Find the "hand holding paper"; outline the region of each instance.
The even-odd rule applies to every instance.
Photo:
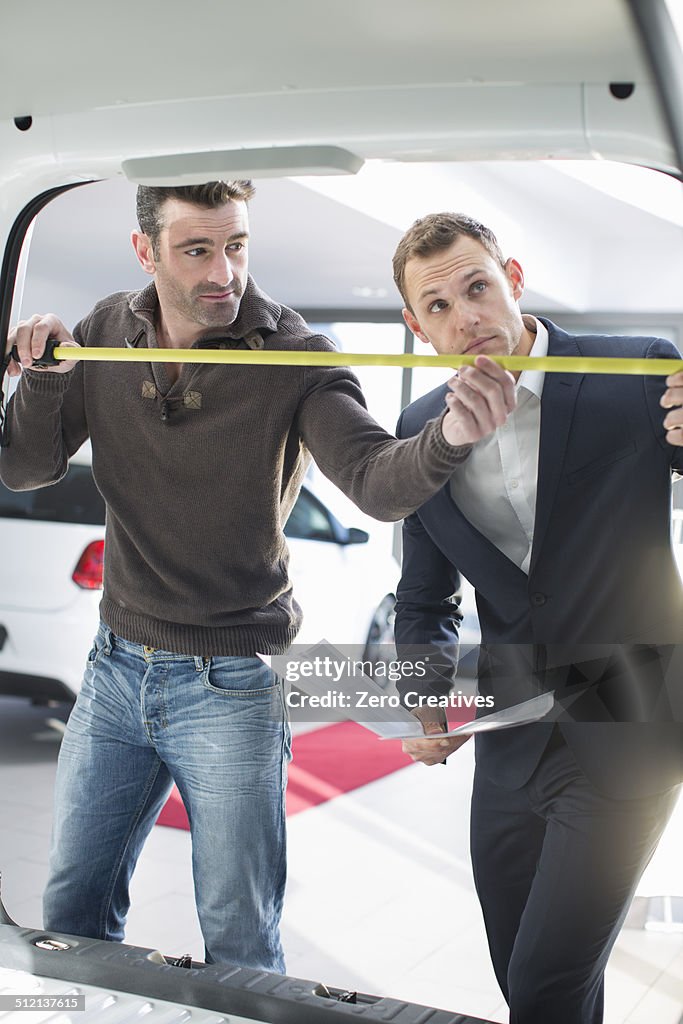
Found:
[[[447,736],[448,725],[445,711],[440,708],[423,707],[417,709],[412,713],[424,730],[424,735],[414,739],[403,739],[402,750],[415,761],[430,766],[440,763],[446,763],[446,758],[453,753],[469,739],[469,733],[461,736]]]

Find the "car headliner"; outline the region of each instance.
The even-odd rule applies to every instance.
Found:
[[[626,0],[574,0],[570,3],[522,0],[509,4],[493,0],[344,0],[311,5],[309,0],[232,2],[197,0],[191,7],[181,0],[123,0],[111,6],[72,0],[66,8],[45,0],[3,3],[0,45],[0,119],[33,118],[22,139],[10,120],[0,125],[2,152],[35,173],[37,158],[54,159],[64,180],[121,173],[121,162],[147,156],[224,150],[242,155],[242,166],[225,163],[231,173],[259,171],[259,160],[245,151],[288,146],[337,145],[356,157],[416,160],[599,155],[671,168],[673,157]],[[610,94],[609,83],[635,83],[635,92],[624,101]],[[282,174],[290,165],[275,161],[264,172]],[[130,180],[143,180],[141,167],[127,166]],[[194,178],[207,177],[200,165]]]

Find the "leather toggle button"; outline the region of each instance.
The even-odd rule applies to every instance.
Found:
[[[255,350],[260,350],[264,348],[264,338],[258,330],[252,330],[245,335],[244,340],[248,348]]]
[[[183,404],[186,409],[195,410],[201,409],[202,403],[202,397],[201,393],[195,390],[187,390],[183,396]]]
[[[535,592],[531,595],[531,599],[533,606],[539,607],[545,605],[548,599],[547,595],[541,592]]]

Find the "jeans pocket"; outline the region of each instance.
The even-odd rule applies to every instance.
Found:
[[[214,657],[207,660],[203,677],[203,684],[209,691],[226,697],[245,698],[270,698],[277,691],[280,684],[274,672],[258,658],[240,657]]]
[[[95,665],[100,654],[103,648],[103,641],[99,632],[94,637],[92,646],[87,656],[87,666],[90,667]]]
[[[97,663],[102,653],[110,654],[111,648],[110,632],[102,623],[93,640],[91,648],[87,656],[86,663],[86,668],[94,667]]]

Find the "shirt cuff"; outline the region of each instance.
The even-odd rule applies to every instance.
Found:
[[[35,394],[62,394],[68,389],[75,367],[64,373],[58,373],[50,371],[33,371],[29,368],[23,368],[20,382],[20,386]]]

